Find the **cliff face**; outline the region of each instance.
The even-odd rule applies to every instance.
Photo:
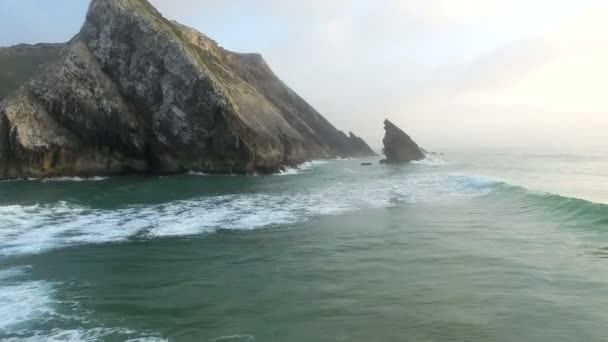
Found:
[[[270,172],[311,159],[365,155],[374,154],[366,143],[354,135],[348,136],[334,127],[307,103],[276,77],[260,55],[235,53],[225,50],[212,40],[191,28],[166,20],[145,0],[92,0],[82,31],[65,45],[57,62],[49,65],[41,75],[30,81],[0,104],[0,178],[31,177],[71,175],[114,174],[133,172],[171,173],[189,171],[220,172]]]
[[[386,159],[382,160],[381,163],[403,163],[421,160],[426,157],[419,146],[402,130],[388,120],[384,121],[386,135],[383,140],[384,146],[384,154],[386,155]]]

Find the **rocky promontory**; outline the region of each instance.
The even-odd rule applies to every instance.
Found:
[[[426,157],[422,150],[411,138],[411,137],[398,127],[388,120],[385,120],[384,124],[385,132],[385,136],[383,140],[384,147],[383,151],[386,157],[380,162],[384,164],[393,163],[404,163],[426,159]]]
[[[354,134],[347,135],[336,128],[276,76],[259,54],[245,54],[228,51],[200,32],[166,19],[145,0],[92,0],[83,28],[71,41],[63,45],[59,57],[0,102],[0,178],[43,177],[73,175],[81,176],[132,173],[177,173],[191,171],[218,173],[235,173],[272,172],[313,159],[374,155],[370,147]]]

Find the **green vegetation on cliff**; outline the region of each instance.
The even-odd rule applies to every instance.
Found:
[[[55,61],[58,57],[63,44],[44,44],[30,45],[22,44],[11,47],[0,48],[0,100],[4,98],[19,88],[25,82],[38,74],[46,63]]]

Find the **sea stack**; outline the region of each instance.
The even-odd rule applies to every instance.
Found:
[[[380,160],[382,164],[397,163],[406,163],[421,160],[425,158],[425,156],[421,149],[411,138],[411,137],[398,127],[388,120],[385,120],[384,124],[385,128],[385,136],[383,140],[384,147],[383,151],[387,159]]]
[[[79,176],[137,173],[177,173],[191,171],[215,173],[269,173],[313,159],[362,156],[374,154],[370,147],[353,133],[349,136],[338,130],[311,106],[277,77],[259,54],[245,54],[228,51],[200,32],[165,18],[146,0],[92,0],[82,29],[72,40],[62,46],[57,61],[45,65],[43,70],[9,93],[0,104],[0,179],[30,177]]]

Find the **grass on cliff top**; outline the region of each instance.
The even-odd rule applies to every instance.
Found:
[[[34,49],[28,50],[18,53],[0,53],[0,100],[11,94],[27,81],[38,74],[44,69],[44,65],[57,59],[59,55],[60,48],[43,49]],[[9,51],[13,48],[6,48],[5,51]]]

